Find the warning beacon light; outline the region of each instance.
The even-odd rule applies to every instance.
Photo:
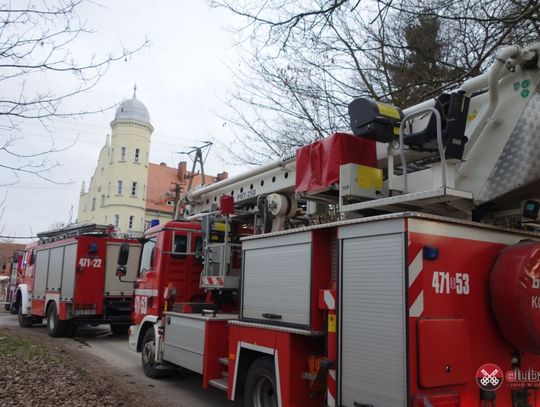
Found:
[[[350,120],[350,124],[354,135],[380,142],[390,143],[394,140],[399,137],[400,122],[404,116],[402,111],[395,106],[379,102],[364,98],[358,98],[349,104],[348,109]]]

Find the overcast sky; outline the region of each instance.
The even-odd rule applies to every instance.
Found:
[[[133,85],[137,83],[137,96],[149,110],[154,131],[149,161],[156,163],[163,162],[175,167],[179,161],[190,159],[177,153],[198,145],[205,140],[228,140],[233,137],[227,126],[215,113],[223,111],[222,101],[233,78],[228,67],[237,65],[237,51],[234,47],[234,36],[223,28],[237,23],[223,10],[209,8],[205,1],[173,1],[114,0],[106,2],[106,7],[85,7],[80,14],[97,33],[81,38],[77,43],[77,52],[102,55],[121,47],[134,48],[148,39],[152,44],[127,60],[114,64],[97,87],[89,93],[64,105],[64,109],[75,111],[111,105],[133,95]],[[114,110],[82,118],[57,120],[48,127],[58,147],[68,145],[78,139],[77,144],[64,152],[55,154],[51,159],[58,160],[63,166],[48,175],[60,182],[73,181],[67,185],[52,184],[26,175],[15,185],[0,188],[0,198],[8,191],[4,212],[0,223],[1,235],[25,236],[46,230],[54,223],[69,221],[72,209],[72,221],[76,219],[79,193],[83,179],[88,184],[95,168],[99,152],[103,145],[114,115]],[[17,135],[25,138],[18,143],[18,148],[48,148],[51,137],[38,121],[21,127]],[[205,169],[209,174],[227,170],[230,174],[241,172],[243,168],[232,166],[218,158],[224,153],[214,146],[208,158]],[[63,85],[46,79],[42,81],[52,88]],[[7,174],[0,172],[0,181],[6,182]]]

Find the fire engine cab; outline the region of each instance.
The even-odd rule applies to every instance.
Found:
[[[459,406],[535,406],[538,382],[531,379],[540,369],[540,169],[537,158],[540,154],[540,42],[527,47],[512,46],[501,49],[489,71],[464,82],[458,89],[406,109],[365,99],[353,100],[349,106],[352,134],[337,134],[298,149],[295,157],[269,164],[186,194],[184,219],[154,227],[145,232],[129,344],[142,355],[142,367],[147,375],[156,379],[182,367],[201,374],[203,388],[213,386],[224,390],[230,401],[242,397],[246,406],[440,407]],[[133,259],[126,246],[120,264]]]

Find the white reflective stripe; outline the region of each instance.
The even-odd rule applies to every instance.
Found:
[[[422,290],[412,305],[409,310],[409,316],[412,317],[418,317],[423,313],[424,307],[423,295],[423,291]]]
[[[163,298],[167,298],[168,296],[168,287],[166,287],[164,291]]]
[[[333,395],[332,396],[329,390],[327,392],[327,406],[330,407],[335,407],[335,399]]]
[[[335,407],[335,394],[332,394],[332,393],[329,387],[327,390],[327,406],[330,407]],[[334,392],[335,390],[335,386],[336,386],[335,382],[335,378],[336,372],[334,369],[329,369],[328,372],[329,375],[331,380],[334,384]]]
[[[275,363],[276,383],[278,399],[278,407],[282,407],[281,390],[280,376],[279,369],[279,362],[278,351],[276,348],[274,357]]]
[[[335,299],[332,294],[331,291],[327,290],[324,290],[324,301],[329,310],[335,310]]]
[[[150,297],[157,296],[158,294],[158,290],[156,289],[135,289],[135,295],[149,296]]]
[[[410,288],[420,274],[422,270],[423,266],[423,252],[421,249],[415,258],[409,266],[409,286]]]
[[[235,365],[233,379],[233,384],[231,396],[231,400],[234,401],[235,399],[236,384],[238,371],[239,358],[240,356],[241,343],[240,340],[237,344],[237,347],[235,359]]]

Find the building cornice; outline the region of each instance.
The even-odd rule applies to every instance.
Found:
[[[147,129],[151,131],[149,132],[153,132],[154,130],[153,126],[149,123],[147,123],[133,119],[119,119],[117,120],[113,120],[110,124],[110,125],[113,130],[115,126],[120,124],[129,125],[134,125],[146,128]]]

